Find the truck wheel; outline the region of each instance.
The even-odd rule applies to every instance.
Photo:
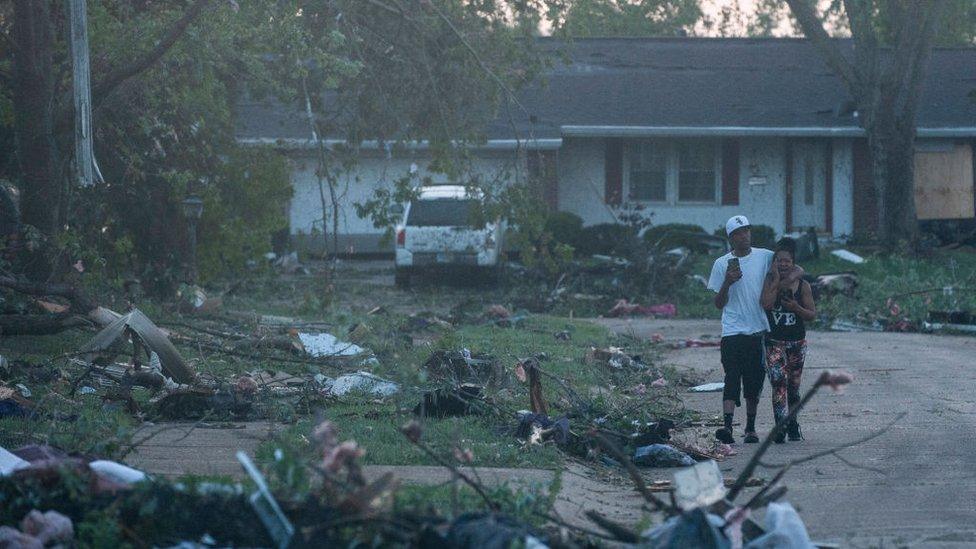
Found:
[[[395,269],[395,286],[399,288],[406,288],[410,286],[410,280],[411,276],[408,270],[401,269]]]

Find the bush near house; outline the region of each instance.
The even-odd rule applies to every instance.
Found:
[[[545,230],[549,232],[555,242],[571,246],[575,251],[579,246],[581,237],[583,230],[583,221],[581,217],[570,212],[557,211],[550,213],[545,223]]]
[[[647,229],[643,236],[645,242],[650,246],[663,250],[667,250],[679,247],[685,247],[694,252],[701,253],[707,252],[708,248],[701,239],[696,238],[695,234],[708,235],[707,231],[699,225],[691,224],[672,223],[653,226]]]
[[[596,254],[629,257],[641,244],[637,236],[639,228],[630,225],[611,223],[606,223],[584,227],[580,234],[577,254],[583,256]]]

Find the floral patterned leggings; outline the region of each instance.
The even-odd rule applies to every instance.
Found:
[[[785,419],[790,409],[800,401],[800,383],[807,347],[806,340],[792,341],[781,341],[766,339],[766,368],[772,389],[772,401],[774,416],[777,423]]]

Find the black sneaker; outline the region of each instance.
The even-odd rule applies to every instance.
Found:
[[[794,421],[788,425],[787,431],[788,437],[790,441],[797,441],[804,440],[798,422]]]
[[[759,439],[756,433],[754,432],[750,432],[745,434],[744,442],[747,443],[758,443]]]
[[[724,427],[719,429],[715,433],[715,437],[721,442],[727,444],[734,444],[735,442],[731,429],[725,428]]]
[[[782,444],[785,443],[786,437],[787,435],[786,430],[781,430],[776,436],[774,439],[774,443],[778,444]]]

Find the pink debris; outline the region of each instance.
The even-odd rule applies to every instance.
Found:
[[[660,318],[671,318],[677,315],[676,305],[672,303],[666,303],[647,306],[629,302],[625,299],[620,299],[615,305],[607,314],[608,317],[645,316],[652,316]]]

